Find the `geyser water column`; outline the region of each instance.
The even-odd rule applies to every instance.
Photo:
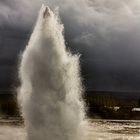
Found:
[[[18,99],[21,106],[22,114],[25,121],[25,125],[27,132],[27,139],[30,140],[81,140],[83,136],[83,132],[85,131],[84,112],[84,107],[81,96],[82,90],[81,80],[79,70],[79,55],[73,55],[66,50],[65,41],[63,35],[63,26],[60,22],[58,16],[54,14],[48,7],[42,6],[38,18],[36,25],[32,34],[29,42],[22,56],[19,71],[19,76],[21,81],[21,85],[19,94]]]

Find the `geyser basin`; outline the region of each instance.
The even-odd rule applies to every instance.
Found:
[[[19,75],[21,82],[19,97],[19,104],[20,102],[23,117],[25,120],[25,124],[27,132],[27,139],[30,140],[81,140],[85,131],[84,111],[84,107],[83,102],[81,97],[82,91],[82,87],[79,69],[79,55],[73,55],[69,52],[66,49],[65,43],[63,35],[63,26],[60,22],[57,15],[56,15],[47,7],[43,5],[40,11],[36,25],[32,34],[30,40],[23,53],[19,70]]]

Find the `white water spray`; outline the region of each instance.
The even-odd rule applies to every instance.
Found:
[[[72,53],[66,51],[65,41],[63,35],[63,26],[60,22],[58,18],[48,7],[42,6],[39,15],[36,25],[32,34],[29,42],[22,56],[19,74],[21,82],[21,85],[19,97],[19,102],[21,106],[23,117],[25,120],[25,124],[27,132],[27,139],[30,140],[81,140],[83,136],[83,132],[85,131],[84,124],[84,106],[81,97],[82,90],[80,74],[79,73],[79,56],[70,54]]]

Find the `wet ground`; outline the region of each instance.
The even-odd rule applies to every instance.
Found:
[[[86,140],[140,140],[140,121],[136,121],[112,120],[89,120],[90,123],[89,124],[88,134],[86,138]],[[0,140],[25,140],[26,134],[23,124],[22,125],[21,120],[11,118],[13,119],[1,119],[0,122]]]
[[[88,136],[90,140],[121,140],[140,140],[140,121],[124,120],[90,120],[89,135],[90,136]]]

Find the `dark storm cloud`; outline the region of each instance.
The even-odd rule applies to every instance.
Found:
[[[74,52],[79,52],[83,54],[81,59],[82,65],[82,72],[86,82],[89,88],[109,90],[121,90],[123,89],[140,90],[139,86],[140,80],[139,72],[140,70],[140,64],[139,62],[140,56],[140,1],[138,0],[119,0],[115,1],[111,0],[66,0],[44,0],[44,3],[47,3],[53,9],[59,6],[60,17],[65,27],[65,36],[67,44]],[[27,31],[28,34],[33,27],[35,19],[36,19],[38,10],[43,0],[42,1],[36,0],[0,0],[0,23],[1,27],[5,26],[10,26],[19,30],[22,29],[23,31],[17,31],[19,33],[17,37],[11,30],[11,33],[6,32],[6,35],[12,34],[8,40],[5,36],[3,42],[3,37],[1,32],[0,34],[0,47],[4,50],[2,55],[5,55],[5,61],[8,57],[14,59],[14,54],[18,54],[20,50],[23,46],[28,38],[24,31],[28,30]],[[2,44],[5,42],[9,42],[4,45]],[[7,64],[11,61],[7,60]],[[2,48],[3,45],[7,48]],[[0,56],[0,59],[3,58],[3,56]]]
[[[140,64],[139,62],[140,56],[140,0],[119,0],[115,1],[109,0],[71,0],[67,1],[63,0],[55,1],[56,0],[51,0],[49,4],[55,7],[55,5],[59,5],[60,16],[64,24],[65,28],[66,41],[67,41],[69,46],[74,50],[79,51],[83,54],[82,59],[83,65],[83,75],[89,88],[109,90],[139,90],[140,76]]]
[[[41,4],[41,0],[1,0],[0,3],[0,25],[4,25],[20,27],[20,28],[22,27],[27,28],[32,25],[35,20],[37,16],[38,9],[40,8]]]

